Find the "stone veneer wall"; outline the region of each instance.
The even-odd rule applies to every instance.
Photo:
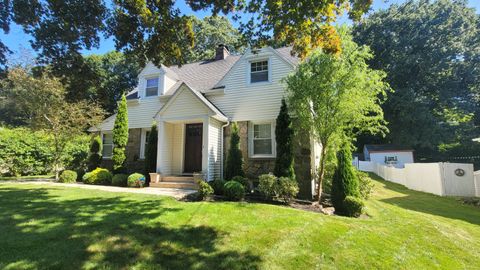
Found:
[[[141,133],[141,129],[137,128],[138,129],[129,129],[129,136],[126,148],[126,166],[129,173],[137,172],[144,173],[144,160],[140,158]],[[111,159],[104,159],[102,162],[102,166],[111,170],[113,169],[113,163]]]
[[[294,142],[295,166],[296,177],[300,187],[299,198],[306,199],[312,199],[312,190],[311,186],[312,174],[311,161],[310,140],[308,134],[300,133],[301,134],[296,134]],[[236,123],[239,125],[240,146],[244,160],[244,169],[247,177],[251,179],[256,179],[259,175],[273,172],[275,164],[275,158],[249,158],[248,153],[248,121],[240,121]],[[225,161],[230,145],[231,126],[227,126],[224,131],[224,159]]]

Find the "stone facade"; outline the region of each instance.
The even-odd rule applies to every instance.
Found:
[[[126,148],[126,166],[129,173],[137,172],[144,173],[144,160],[140,158],[141,134],[141,129],[129,129],[129,136]],[[111,159],[104,159],[101,166],[111,170],[113,169],[113,164]]]

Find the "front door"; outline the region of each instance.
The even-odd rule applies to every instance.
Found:
[[[197,123],[195,124],[186,124],[185,142],[184,163],[184,173],[202,172],[202,148],[203,142],[202,144],[203,123]]]

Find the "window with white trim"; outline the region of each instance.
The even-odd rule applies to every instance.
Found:
[[[111,133],[103,133],[102,136],[102,157],[105,158],[111,158],[113,154],[113,134]]]
[[[148,97],[152,96],[156,96],[158,95],[159,83],[159,78],[157,77],[155,78],[151,78],[146,80],[146,85],[145,96]]]
[[[146,150],[148,146],[148,143],[150,135],[150,130],[144,129],[142,131],[141,141],[140,154],[140,158],[143,159],[145,158]]]
[[[260,61],[250,62],[250,83],[254,83],[261,82],[269,81],[269,65],[268,60],[264,60]]]
[[[274,157],[275,153],[274,126],[272,122],[264,122],[260,123],[251,123],[250,128],[250,132],[249,136],[250,146],[249,152],[251,157]]]

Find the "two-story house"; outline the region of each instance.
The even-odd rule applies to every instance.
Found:
[[[142,171],[148,134],[154,121],[158,124],[158,141],[157,171],[165,182],[183,181],[195,172],[202,172],[206,181],[223,178],[224,162],[229,145],[230,124],[237,121],[240,129],[240,143],[245,163],[245,170],[248,177],[253,178],[264,173],[272,172],[276,155],[275,121],[280,109],[281,100],[285,95],[285,85],[281,80],[294,70],[299,60],[290,54],[291,47],[275,49],[268,47],[254,51],[249,50],[240,56],[230,55],[227,47],[220,45],[216,50],[215,59],[177,66],[156,66],[151,63],[147,64],[138,76],[138,87],[127,95],[129,126],[129,141],[127,147],[127,163],[130,170]],[[295,148],[296,172],[303,197],[311,196],[313,188],[313,177],[318,159],[319,146],[312,141],[308,135],[299,132]],[[112,132],[115,115],[105,119],[98,128],[103,140],[103,157],[107,168],[112,152]]]

